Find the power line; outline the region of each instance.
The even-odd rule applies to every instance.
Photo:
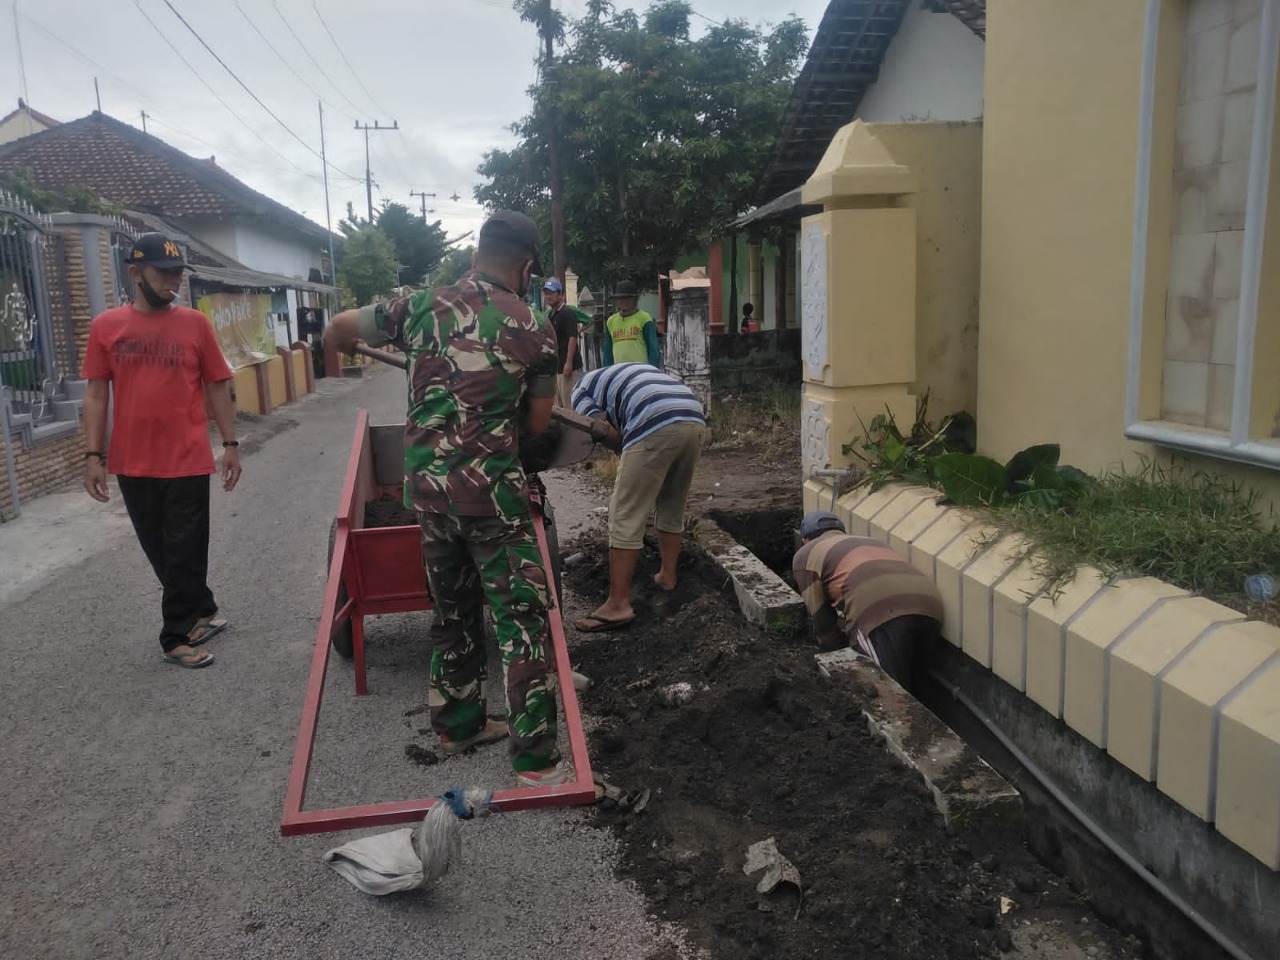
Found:
[[[319,9],[317,0],[312,0],[312,8],[351,74],[379,113],[385,115],[390,115],[391,111],[385,110],[372,95],[352,66],[324,18]]]
[[[240,14],[281,63],[297,78],[300,83],[319,100],[334,111],[350,120],[355,121],[355,117],[340,109],[327,100],[303,77],[274,45],[243,8],[240,2],[236,0],[236,7]]]
[[[174,45],[141,5],[140,0],[134,0],[135,6],[155,31],[181,61],[204,86],[228,111],[245,128],[285,162],[299,173],[306,175],[304,171],[252,127],[217,92],[182,54],[176,45]]]
[[[307,58],[331,87],[352,109],[358,113],[362,112],[362,108],[358,106],[348,97],[343,89],[333,82],[320,64],[320,61],[311,54],[303,40],[297,33],[288,19],[280,9],[276,0],[272,0],[273,8],[279,18],[284,24]]]
[[[23,50],[19,22],[18,0],[13,0],[12,10],[14,30],[18,57],[19,70],[24,102],[29,105],[29,95]]]
[[[86,63],[119,83],[144,101],[148,100],[152,94],[144,93],[114,72],[93,59],[40,22],[24,13],[20,13],[21,18],[53,40],[63,45]]]
[[[178,11],[169,0],[164,0],[165,5],[179,20],[206,50],[249,95],[265,111],[291,136],[318,159],[322,159],[319,153],[297,134],[262,101],[238,76],[204,40]]]

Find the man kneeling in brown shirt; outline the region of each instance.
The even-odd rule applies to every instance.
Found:
[[[815,638],[820,650],[833,650],[848,644],[871,658],[905,688],[912,691],[916,664],[927,645],[939,635],[943,613],[942,600],[933,581],[906,562],[891,548],[874,539],[849,535],[835,513],[814,510],[805,516],[799,529],[804,543],[793,559],[793,576],[812,619]]]

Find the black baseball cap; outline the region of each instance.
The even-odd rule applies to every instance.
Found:
[[[132,264],[147,265],[163,269],[184,268],[189,266],[183,252],[176,242],[160,232],[143,233],[135,239],[128,256],[128,262]]]
[[[615,298],[634,298],[638,297],[638,288],[636,283],[630,280],[622,280],[617,285],[614,292]]]
[[[499,210],[489,217],[481,227],[479,234],[479,245],[483,248],[489,243],[499,243],[528,253],[534,261],[532,273],[541,274],[540,255],[540,232],[536,222],[525,214],[509,210]]]

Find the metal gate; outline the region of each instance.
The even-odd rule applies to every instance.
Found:
[[[66,285],[59,269],[57,277],[50,276],[50,263],[61,265],[61,237],[52,232],[49,221],[12,196],[0,192],[0,390],[9,415],[28,415],[34,421],[53,417],[52,402],[62,378],[77,376],[77,360]],[[63,322],[55,328],[52,290],[56,279]]]

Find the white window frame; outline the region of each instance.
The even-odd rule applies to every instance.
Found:
[[[1142,373],[1151,190],[1151,171],[1157,61],[1161,15],[1167,4],[1187,0],[1147,0],[1143,39],[1137,167],[1124,432],[1127,438],[1249,464],[1280,468],[1280,440],[1251,439],[1249,435],[1253,386],[1254,350],[1269,181],[1272,161],[1271,144],[1276,105],[1278,50],[1280,46],[1280,0],[1262,0],[1260,50],[1246,204],[1231,428],[1227,434],[1160,421],[1146,421],[1139,418],[1139,396]]]

